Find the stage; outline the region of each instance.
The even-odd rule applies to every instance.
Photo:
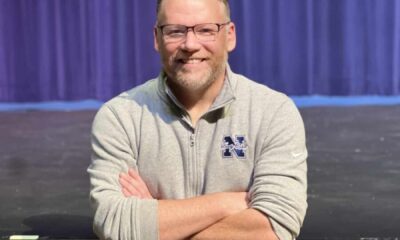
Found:
[[[305,123],[309,156],[308,160],[309,180],[308,198],[309,206],[305,222],[299,239],[375,239],[396,240],[400,238],[400,105],[368,105],[366,106],[307,106],[300,109]],[[75,109],[71,111],[14,109],[13,111],[0,111],[0,213],[0,236],[4,239],[13,234],[34,234],[49,239],[95,239],[90,226],[92,219],[88,201],[89,181],[86,169],[90,162],[90,126],[96,110]]]

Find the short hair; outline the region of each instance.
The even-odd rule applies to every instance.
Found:
[[[228,20],[230,20],[230,9],[228,0],[217,0],[221,2],[225,5],[225,8]],[[156,10],[157,18],[158,20],[161,5],[162,1],[163,0],[157,0],[157,6]]]

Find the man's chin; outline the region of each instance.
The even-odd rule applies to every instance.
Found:
[[[183,88],[189,91],[197,91],[202,90],[208,87],[211,83],[210,77],[203,74],[185,74],[183,75],[179,75],[176,80],[176,83],[180,85]]]

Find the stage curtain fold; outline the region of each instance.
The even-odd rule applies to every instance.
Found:
[[[290,95],[400,95],[400,1],[394,0],[253,0],[230,0],[233,21],[236,25],[238,42],[237,47],[230,55],[229,62],[235,71]],[[121,0],[0,0],[0,102],[34,102],[60,100],[67,101],[86,99],[106,100],[123,91],[138,85],[158,75],[161,66],[159,57],[153,46],[153,29],[155,25],[155,1]]]

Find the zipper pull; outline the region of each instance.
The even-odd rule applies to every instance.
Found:
[[[191,134],[190,137],[190,146],[193,147],[195,143],[195,138],[194,134]]]

